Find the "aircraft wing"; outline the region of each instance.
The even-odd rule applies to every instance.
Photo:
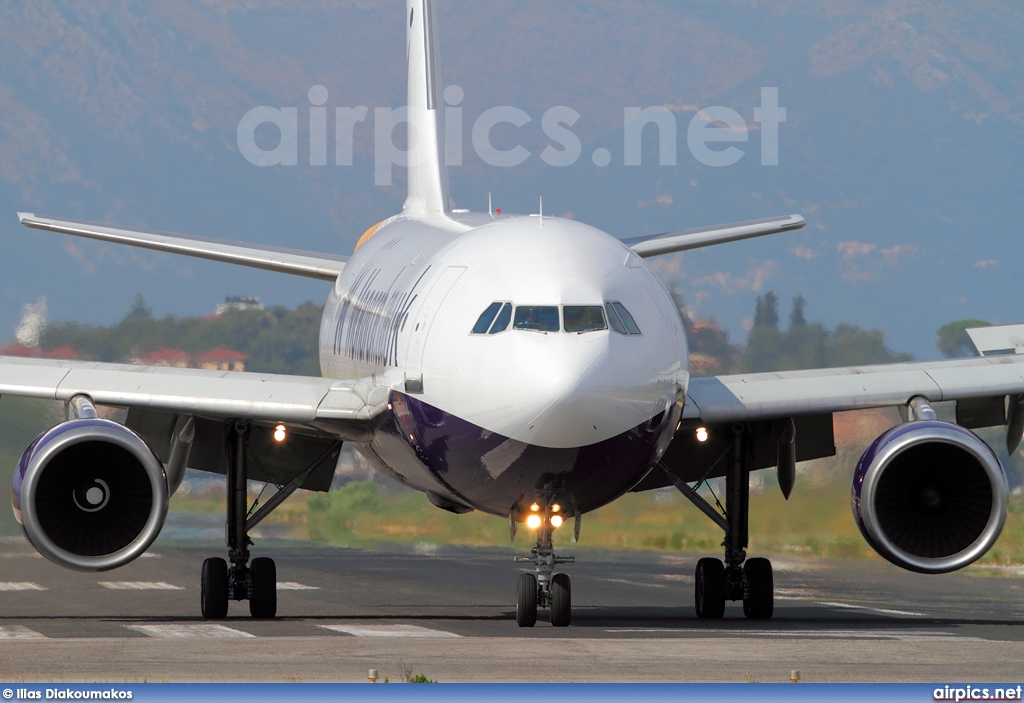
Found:
[[[921,396],[932,402],[991,398],[1024,393],[1024,354],[936,361],[811,370],[743,374],[690,379],[683,418],[714,424],[766,420],[878,407],[906,405],[913,397]]]
[[[688,250],[712,245],[767,235],[802,228],[806,223],[802,215],[793,215],[698,228],[630,238],[621,240],[641,257],[646,258],[668,253]]]
[[[326,425],[343,436],[347,427],[355,429],[373,419],[387,403],[387,388],[376,385],[372,379],[342,380],[314,377],[78,361],[68,361],[0,356],[0,394],[64,401],[80,394],[87,395],[96,404],[167,413],[180,413],[209,418]]]
[[[153,231],[116,228],[94,223],[61,220],[20,212],[18,212],[19,223],[27,227],[196,257],[330,281],[336,280],[344,267],[347,257],[224,240]]]

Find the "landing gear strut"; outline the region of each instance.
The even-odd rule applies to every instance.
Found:
[[[574,557],[561,557],[554,554],[552,542],[552,530],[546,519],[538,529],[536,546],[531,550],[532,557],[515,557],[516,562],[533,562],[535,572],[521,574],[517,586],[517,599],[516,620],[519,627],[533,627],[537,620],[538,607],[550,607],[551,615],[551,624],[556,627],[564,627],[569,625],[571,620],[571,585],[569,575],[562,573],[553,573],[555,564],[575,563]]]
[[[230,568],[223,558],[209,558],[203,564],[201,582],[201,609],[203,617],[209,619],[221,619],[227,616],[228,600],[248,600],[252,617],[273,618],[276,614],[277,603],[276,590],[276,567],[273,560],[265,557],[253,559],[250,567],[248,546],[252,544],[248,534],[252,521],[247,521],[247,468],[245,443],[250,431],[248,423],[238,422],[229,427],[227,441],[228,456],[227,473],[227,543],[229,550]]]
[[[663,467],[670,479],[682,493],[724,530],[725,562],[714,558],[703,558],[698,561],[695,576],[695,609],[698,617],[704,619],[718,619],[724,617],[725,601],[742,601],[745,616],[750,619],[769,619],[773,613],[774,606],[772,565],[766,558],[745,558],[748,543],[749,477],[746,429],[741,425],[734,427],[729,459],[731,464],[726,472],[726,505],[724,517],[690,486]]]

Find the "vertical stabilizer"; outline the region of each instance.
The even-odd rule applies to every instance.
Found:
[[[439,48],[436,25],[429,0],[407,0],[408,118],[409,163],[408,168],[408,196],[402,210],[407,213],[441,213],[449,210],[449,191],[447,170],[443,157],[443,106],[441,102],[443,86],[438,58]]]

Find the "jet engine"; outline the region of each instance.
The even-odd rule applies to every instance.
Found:
[[[15,515],[29,541],[42,555],[62,566],[83,571],[103,571],[121,566],[140,556],[153,542],[161,530],[167,513],[168,485],[161,461],[144,441],[130,429],[109,420],[91,418],[71,420],[51,428],[37,437],[24,452],[15,471],[12,500]]]
[[[999,536],[1007,516],[1008,484],[1002,467],[991,448],[969,430],[954,424],[931,420],[921,420],[901,424],[883,433],[867,449],[858,462],[852,485],[852,509],[862,534],[877,553],[902,568],[921,573],[946,573],[973,563],[989,549]]]

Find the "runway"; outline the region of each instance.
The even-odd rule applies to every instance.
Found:
[[[979,570],[937,577],[909,574],[879,561],[824,561],[806,557],[773,559],[776,577],[776,615],[771,621],[747,621],[739,604],[730,604],[722,622],[697,621],[692,603],[694,555],[576,550],[577,563],[564,568],[573,577],[573,624],[568,628],[552,628],[543,614],[535,629],[519,629],[514,622],[514,583],[522,565],[512,562],[513,550],[443,546],[383,547],[372,550],[321,547],[278,540],[257,540],[253,555],[274,556],[278,564],[279,617],[272,621],[253,621],[244,602],[231,604],[228,619],[211,623],[198,617],[200,561],[226,551],[216,539],[184,539],[172,527],[146,556],[117,571],[94,574],[69,572],[45,561],[21,537],[0,538],[0,678],[9,681],[364,681],[370,667],[394,681],[410,671],[442,681],[785,681],[796,668],[804,681],[997,681],[1017,684],[1024,676],[1024,577],[986,577]]]

